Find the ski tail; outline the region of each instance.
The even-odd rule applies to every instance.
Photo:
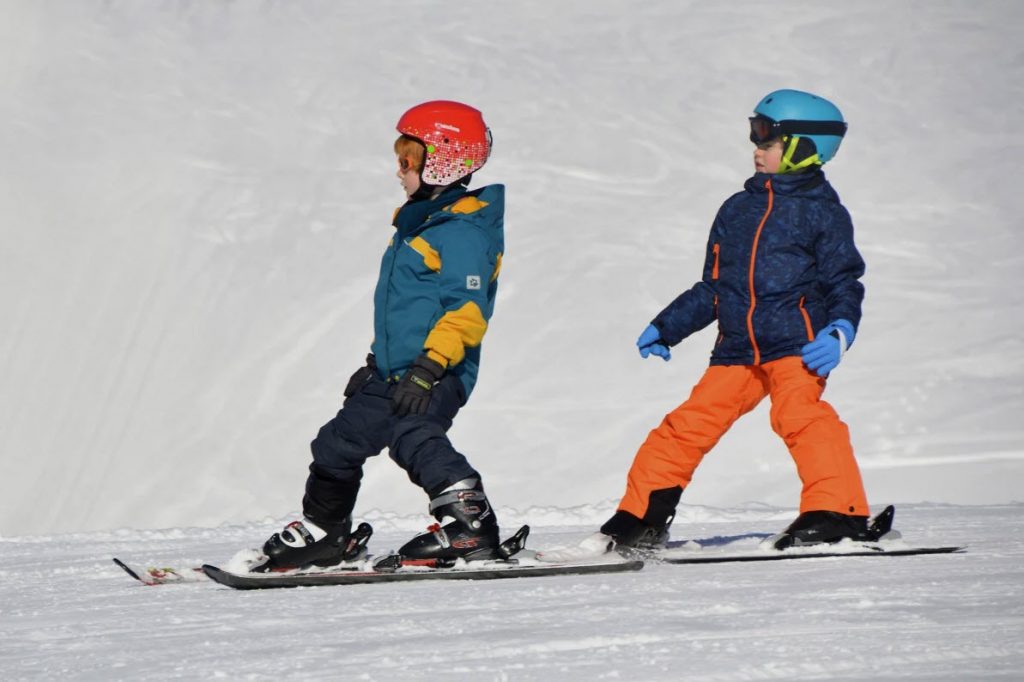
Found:
[[[146,583],[147,581],[143,579],[139,573],[133,568],[124,562],[119,559],[115,557],[113,558],[113,562],[122,569],[130,576],[140,582]]]

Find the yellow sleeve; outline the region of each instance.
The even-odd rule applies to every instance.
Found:
[[[487,323],[477,303],[473,301],[468,301],[459,308],[445,313],[438,321],[428,335],[424,344],[428,357],[447,367],[454,366],[463,360],[466,348],[479,346],[487,329]]]

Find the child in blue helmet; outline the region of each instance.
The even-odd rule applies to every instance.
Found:
[[[781,89],[762,98],[750,119],[750,138],[754,145],[755,174],[721,207],[712,226],[702,278],[660,312],[636,342],[642,357],[670,358],[670,347],[717,320],[719,331],[708,369],[686,402],[667,415],[641,446],[629,472],[626,492],[614,514],[590,542],[597,547],[655,548],[664,544],[677,505],[699,462],[736,420],[770,395],[771,423],[792,454],[803,484],[799,517],[772,542],[777,548],[866,537],[869,509],[846,425],[821,397],[828,374],[838,366],[855,337],[861,316],[863,261],[854,244],[851,218],[822,172],[822,166],[834,156],[847,129],[841,113],[831,102],[810,93]]]

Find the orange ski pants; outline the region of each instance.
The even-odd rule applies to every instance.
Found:
[[[742,366],[711,366],[694,388],[688,400],[666,416],[660,425],[652,431],[637,453],[628,475],[627,488],[618,508],[643,519],[652,492],[677,486],[685,489],[699,463],[738,418],[756,407],[765,396],[771,396],[770,420],[773,430],[784,440],[795,462],[802,484],[800,512],[822,510],[861,516],[870,515],[858,466],[853,453],[848,429],[831,406],[821,398],[826,381],[807,369],[800,358],[792,356],[758,365]]]

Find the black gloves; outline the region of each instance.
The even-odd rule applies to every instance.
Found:
[[[436,382],[442,378],[446,370],[441,364],[422,354],[414,362],[398,383],[392,398],[393,409],[400,418],[411,414],[416,415],[425,413],[430,400],[430,393]],[[360,368],[351,376],[344,390],[344,397],[348,398],[356,394],[377,370],[375,357],[371,352],[366,359],[366,365]]]
[[[435,383],[441,379],[445,372],[446,368],[423,353],[414,362],[412,366],[400,380],[393,396],[393,406],[396,414],[401,418],[411,414],[423,414],[426,410],[430,400],[430,393]]]
[[[344,397],[347,398],[357,393],[362,386],[376,370],[375,356],[372,353],[367,355],[366,361],[366,365],[357,370],[350,378],[344,390]]]

